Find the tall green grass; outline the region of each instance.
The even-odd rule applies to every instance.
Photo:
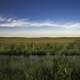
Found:
[[[60,56],[53,57],[47,56],[43,57],[39,57],[35,59],[29,58],[29,57],[11,56],[0,56],[0,80],[80,80],[80,57],[76,56],[75,57],[71,56],[70,57]]]

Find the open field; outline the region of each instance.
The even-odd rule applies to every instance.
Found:
[[[0,38],[0,80],[80,80],[80,63],[80,38]]]
[[[0,54],[3,55],[44,55],[48,54],[53,55],[80,55],[80,38],[0,38]]]
[[[57,56],[53,57],[49,56],[46,56],[42,57],[44,56],[33,58],[35,57],[31,57],[15,56],[0,56],[0,80],[80,80],[80,56]]]

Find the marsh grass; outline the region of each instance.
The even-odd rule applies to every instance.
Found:
[[[33,59],[28,57],[12,56],[0,56],[1,57],[0,60],[0,80],[80,80],[80,57],[78,56],[52,56],[54,57],[50,56],[39,57],[35,59]]]
[[[80,55],[80,38],[0,38],[0,54],[3,55],[29,55],[27,56],[32,55],[47,55],[45,54],[54,55],[68,55],[66,56],[73,55]]]

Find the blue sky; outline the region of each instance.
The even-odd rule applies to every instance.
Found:
[[[17,36],[22,37],[58,37],[62,36],[64,37],[69,36],[69,37],[71,36],[80,37],[80,0],[0,0],[0,36],[3,37],[7,36],[10,37],[8,36],[16,37],[14,36],[19,37]]]

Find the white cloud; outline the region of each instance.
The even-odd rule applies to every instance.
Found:
[[[50,21],[46,21],[46,20],[41,22],[35,21],[31,21],[27,19],[20,19],[8,18],[0,17],[0,27],[8,27],[13,28],[11,27],[24,28],[22,27],[31,28],[40,29],[38,28],[45,29],[50,29],[48,30],[52,29],[50,30],[55,30],[68,31],[66,32],[73,31],[79,31],[80,29],[80,22],[76,22],[72,23],[73,22],[69,23],[71,22],[62,23],[64,24],[57,23],[53,21],[48,20]]]
[[[6,20],[6,18],[0,17],[0,22],[2,22]]]

